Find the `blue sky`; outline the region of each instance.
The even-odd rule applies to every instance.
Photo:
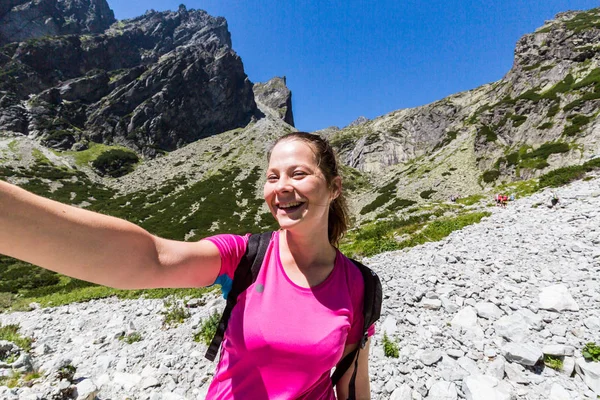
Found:
[[[373,118],[398,109],[423,105],[457,92],[471,89],[500,79],[512,66],[515,43],[523,35],[531,32],[559,12],[600,7],[598,0],[504,0],[500,1],[396,0],[361,1],[355,0],[305,0],[301,1],[271,0],[252,1],[230,0],[183,1],[189,9],[203,9],[215,16],[222,16],[227,19],[234,49],[241,57],[247,74],[252,82],[263,82],[275,76],[287,76],[287,86],[292,90],[294,119],[297,129],[311,131],[331,126],[344,127],[359,116]],[[182,1],[159,0],[107,0],[118,20],[142,15],[147,10],[176,10]]]

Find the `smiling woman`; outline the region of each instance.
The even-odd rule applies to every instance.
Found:
[[[362,270],[337,250],[337,244],[347,228],[347,210],[335,155],[329,143],[317,135],[299,132],[281,136],[267,156],[269,161],[264,189],[265,201],[281,229],[271,234],[262,265],[254,282],[238,296],[225,331],[218,365],[207,395],[209,399],[251,398],[256,399],[336,399],[331,373],[341,360],[357,361],[353,368],[338,367],[335,389],[339,399],[370,399],[368,366],[369,338],[374,332],[373,325],[366,332],[364,319],[365,283]],[[247,251],[249,236],[221,234],[192,243],[160,238],[129,222],[67,205],[37,196],[0,180],[0,253],[79,279],[123,289],[206,286],[233,280],[240,261]]]

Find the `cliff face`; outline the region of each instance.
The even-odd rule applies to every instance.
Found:
[[[102,18],[83,18],[102,8],[107,3],[95,0],[82,7],[83,1],[51,2],[66,20],[71,15],[77,15],[79,34],[64,34],[59,30],[59,35],[25,39],[16,34],[2,36],[23,39],[6,45],[0,49],[0,67],[4,76],[0,83],[0,130],[7,130],[38,138],[51,147],[67,149],[76,144],[83,148],[87,141],[124,144],[151,157],[162,151],[169,151],[204,137],[246,125],[252,117],[261,115],[256,106],[251,83],[245,74],[241,60],[231,48],[231,40],[225,19],[212,17],[202,10],[188,10],[182,6],[175,12],[148,12],[141,17],[113,23],[109,28],[103,30],[105,21],[113,22],[112,13],[101,13]],[[21,7],[40,8],[45,2],[31,2],[13,7],[4,17],[13,20],[22,17]],[[65,10],[88,10],[81,14],[62,12],[60,6]]]

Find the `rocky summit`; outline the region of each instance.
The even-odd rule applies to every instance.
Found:
[[[0,49],[0,68],[4,71],[0,80],[0,131],[9,131],[40,139],[44,145],[57,149],[86,148],[88,142],[124,145],[150,157],[179,148],[198,139],[247,125],[251,120],[262,115],[255,104],[252,84],[245,74],[241,60],[231,47],[231,38],[224,18],[215,18],[200,10],[187,10],[183,5],[175,12],[149,12],[137,18],[116,22],[105,0],[90,2],[55,1],[29,2],[14,7],[1,18],[7,21],[17,20],[31,14],[38,15],[32,25],[52,10],[75,25],[69,31],[47,29],[41,34],[34,30],[2,36],[8,43]],[[6,32],[16,32],[15,23],[2,25]],[[76,13],[71,16],[72,9],[80,10],[84,14],[79,20]]]
[[[513,202],[506,208],[490,208],[491,216],[440,241],[398,252],[384,253],[365,260],[382,278],[384,294],[382,317],[371,345],[370,365],[373,399],[434,399],[438,400],[541,399],[563,400],[594,399],[600,394],[600,362],[585,361],[581,352],[587,342],[600,341],[600,177],[559,188],[560,204],[555,208],[549,208],[550,191],[545,191]],[[165,301],[144,299],[125,301],[109,299],[0,315],[1,324],[20,324],[22,334],[35,338],[30,356],[14,348],[16,363],[22,371],[40,369],[44,375],[30,387],[0,389],[2,399],[25,399],[76,398],[195,399],[204,396],[216,365],[202,358],[207,346],[192,340],[204,320],[223,307],[224,301],[214,293],[199,299],[188,299],[186,309],[191,315],[179,325],[165,326]],[[398,346],[397,358],[385,357],[384,342]],[[5,364],[0,364],[0,373],[8,371]]]

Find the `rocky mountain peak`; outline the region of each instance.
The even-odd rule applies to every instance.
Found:
[[[77,34],[66,34],[62,31],[45,31],[48,37],[24,39],[17,35],[17,25],[3,26],[12,37],[23,39],[0,49],[0,68],[6,72],[0,84],[0,129],[40,138],[45,145],[64,150],[89,141],[124,145],[150,156],[173,150],[201,138],[246,125],[253,116],[259,116],[251,84],[246,75],[240,58],[231,48],[231,38],[225,18],[211,16],[204,11],[180,7],[177,11],[158,12],[151,10],[141,16],[131,19],[102,25],[100,34],[83,29]],[[106,3],[99,0],[66,1],[52,2],[60,19],[69,20],[75,11],[88,4],[88,10],[100,10]],[[21,9],[47,3],[37,1],[12,7],[5,17],[14,19]]]
[[[281,119],[289,125],[294,126],[294,122],[292,108],[292,96],[291,92],[286,85],[286,77],[275,77],[265,83],[255,83],[253,89],[258,107],[266,114],[270,115],[278,119]]]
[[[0,5],[0,46],[8,43],[49,36],[72,34],[90,34],[101,33],[116,21],[113,12],[105,0],[7,0]]]

